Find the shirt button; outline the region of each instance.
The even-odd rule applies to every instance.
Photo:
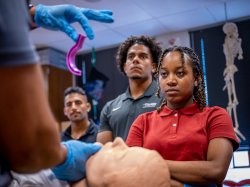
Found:
[[[176,125],[174,122],[173,126],[175,127]]]
[[[177,117],[178,115],[179,114],[175,113],[174,116]]]

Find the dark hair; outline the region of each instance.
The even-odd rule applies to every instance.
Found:
[[[76,86],[71,86],[73,87],[68,87],[64,92],[64,97],[65,97],[70,94],[73,93],[77,93],[82,95],[86,95],[85,91],[81,88]]]
[[[184,55],[188,55],[190,61],[191,67],[192,65],[193,74],[194,78],[198,81],[198,85],[194,87],[194,89],[193,93],[195,101],[197,102],[200,110],[202,111],[203,109],[206,105],[206,98],[204,82],[203,72],[200,65],[199,59],[197,55],[191,48],[178,46],[174,46],[163,51],[163,53],[161,54],[157,69],[157,73],[156,74],[158,79],[159,77],[159,72],[162,65],[163,58],[170,52],[175,51],[177,51],[181,53],[182,62],[183,64],[188,61],[187,60]],[[159,112],[164,104],[165,105],[168,102],[164,99],[161,105],[158,109]],[[160,94],[160,88],[158,85],[157,95],[159,96]]]
[[[145,46],[148,47],[151,53],[153,59],[153,63],[154,63],[157,65],[159,58],[160,55],[162,51],[161,48],[160,43],[156,42],[156,40],[155,39],[148,36],[141,35],[143,36],[131,36],[124,41],[119,47],[116,56],[116,61],[118,69],[124,74],[125,74],[123,67],[126,61],[127,55],[127,53],[130,47],[135,44],[140,44]]]

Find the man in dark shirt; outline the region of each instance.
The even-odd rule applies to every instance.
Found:
[[[66,141],[71,140],[73,139],[78,140],[83,142],[92,143],[96,142],[96,138],[98,131],[98,127],[92,120],[88,118],[88,113],[91,109],[91,104],[88,102],[87,97],[85,92],[82,88],[78,87],[70,87],[65,90],[64,95],[64,113],[68,118],[70,122],[70,126],[61,134],[62,141]]]
[[[154,79],[154,75],[156,71],[157,65],[161,51],[161,46],[156,40],[148,36],[131,36],[122,43],[119,47],[116,56],[117,65],[120,71],[128,78],[129,84],[128,89],[123,93],[114,99],[106,103],[101,112],[100,119],[100,129],[96,140],[104,144],[108,142],[113,141],[115,137],[121,137],[125,141],[127,137],[130,127],[137,116],[145,112],[148,112],[154,110],[161,105],[161,98],[157,97],[155,94],[157,90],[157,83]]]

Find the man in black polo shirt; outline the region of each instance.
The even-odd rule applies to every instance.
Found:
[[[116,137],[121,137],[125,141],[127,137],[130,127],[139,114],[150,111],[154,110],[159,106],[161,102],[161,98],[158,98],[155,94],[157,90],[157,84],[153,76],[156,71],[158,60],[161,53],[161,48],[159,44],[153,38],[146,36],[131,36],[124,42],[120,46],[118,50],[116,55],[116,59],[117,65],[121,72],[128,78],[129,82],[129,86],[127,90],[122,94],[113,100],[107,103],[102,110],[100,118],[100,128],[99,132],[97,136],[97,141],[104,144],[107,142],[112,141]]]
[[[85,92],[82,88],[78,87],[70,87],[65,90],[64,95],[64,113],[68,118],[70,121],[70,126],[61,134],[62,141],[66,141],[71,140],[73,139],[78,140],[83,142],[92,143],[96,142],[96,138],[98,131],[98,127],[92,120],[88,118],[88,113],[91,109],[91,104],[88,102],[87,97]]]

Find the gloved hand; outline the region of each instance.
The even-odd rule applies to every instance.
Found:
[[[52,30],[59,30],[64,32],[71,38],[76,42],[78,37],[78,35],[76,31],[70,24],[75,22],[79,22],[84,30],[85,30],[86,34],[89,39],[93,39],[94,38],[94,34],[88,20],[94,20],[102,22],[110,23],[114,21],[112,15],[112,11],[108,10],[97,10],[84,8],[80,8],[73,5],[63,5],[47,6],[39,4],[36,7],[34,18],[34,20],[37,26],[39,26]]]
[[[65,145],[68,151],[68,154],[66,159],[65,162],[53,168],[52,169],[52,170],[57,178],[61,180],[65,180],[69,182],[74,182],[79,180],[85,177],[86,175],[85,165],[88,158],[99,150],[100,150],[101,146],[96,144],[86,143],[81,142],[76,140],[71,140],[66,142],[62,142],[63,145]]]

